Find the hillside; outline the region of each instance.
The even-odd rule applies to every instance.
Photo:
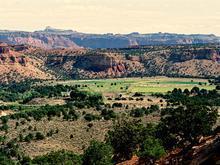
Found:
[[[22,45],[11,46],[4,43],[0,43],[0,81],[2,82],[21,81],[27,79],[43,79],[41,80],[54,78],[54,76],[50,74],[50,73],[46,71],[46,67],[42,64],[44,64],[42,60],[36,58],[32,58],[27,55],[25,55],[25,53],[29,48],[28,46]]]
[[[217,45],[207,45],[195,46],[191,45],[185,46],[153,46],[137,47],[122,49],[94,49],[94,50],[79,48],[75,49],[51,49],[51,50],[22,45],[9,45],[5,43],[1,43],[0,48],[0,82],[19,81],[29,78],[27,79],[83,79],[106,78],[131,77],[156,76],[194,77],[217,77],[220,73],[220,47]]]
[[[153,76],[163,75],[168,76],[182,76],[187,77],[191,76],[196,77],[215,77],[220,75],[220,62],[219,47],[207,46],[200,46],[196,47],[190,46],[178,46],[158,47],[156,46],[151,49],[149,47],[141,48],[120,49],[102,50],[85,50],[81,53],[77,52],[68,53],[60,55],[59,53],[47,56],[46,61],[46,65],[53,70],[63,71],[62,72],[65,76],[73,78],[109,78],[120,77]]]

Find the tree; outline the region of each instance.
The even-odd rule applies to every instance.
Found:
[[[33,164],[37,164],[44,165],[42,164],[49,165],[64,165],[62,164],[69,165],[82,165],[82,160],[81,156],[79,156],[71,152],[62,150],[63,151],[60,151],[52,152],[46,155],[35,157],[32,161]]]
[[[24,139],[25,142],[31,142],[29,141],[33,140],[34,137],[33,134],[29,133]]]
[[[87,96],[86,92],[76,91],[78,90],[74,90],[70,92],[70,97],[75,101],[81,101],[85,100]]]
[[[91,121],[98,119],[99,119],[96,115],[90,114],[86,114],[84,117],[85,120],[90,122]]]
[[[124,120],[120,120],[114,125],[112,130],[108,132],[106,141],[113,147],[114,151],[114,159],[118,162],[130,159],[133,155],[133,153],[137,151],[138,147],[148,136],[153,136],[155,131],[155,127],[152,125],[148,125],[145,127],[142,123],[141,125],[140,120],[134,120],[128,121]]]
[[[186,88],[187,89],[184,89],[183,93],[188,96],[190,95],[190,91]]]
[[[130,116],[135,117],[143,117],[146,111],[146,110],[142,108],[139,108],[131,110],[130,115]]]
[[[156,137],[152,137],[150,136],[144,140],[140,147],[140,150],[138,155],[143,158],[148,158],[153,160],[157,160],[158,159],[165,154],[165,150],[163,146],[161,144],[160,140],[156,139],[154,138]]]
[[[101,113],[101,116],[103,116],[105,120],[108,120],[116,118],[116,113],[112,110],[103,109]]]
[[[86,151],[84,152],[83,159],[83,165],[113,165],[112,157],[113,155],[113,150],[111,146],[107,144],[100,142],[96,141],[92,141],[90,145]]]
[[[43,140],[45,138],[43,134],[41,132],[37,132],[35,136],[36,140]]]
[[[197,94],[198,95],[200,91],[199,87],[193,87],[191,90],[191,94]]]
[[[160,110],[160,109],[159,105],[151,105],[148,109],[150,113],[155,112]]]
[[[207,135],[211,134],[212,130],[212,128],[216,122],[217,120],[218,115],[218,111],[215,109],[204,106],[199,106],[193,105],[195,106],[191,106],[172,108],[167,108],[162,111],[161,116],[162,117],[158,127],[158,137],[162,139],[165,144],[166,148],[171,148],[175,145],[178,145],[182,147],[189,147],[196,144],[198,139],[198,137]]]

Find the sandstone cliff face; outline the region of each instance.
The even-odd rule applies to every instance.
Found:
[[[23,53],[29,48],[27,46],[21,45],[12,46],[5,44],[1,44],[0,47],[0,82],[4,82],[6,83],[12,81],[21,81],[27,79],[46,79],[55,78],[49,73],[45,73],[47,72],[42,69],[44,68],[43,63],[42,61],[37,59],[33,59]]]
[[[28,45],[45,49],[62,48],[75,48],[73,49],[80,48],[80,47],[74,43],[74,42],[67,38],[63,36],[54,34],[35,33],[34,33],[28,32],[0,32],[0,41],[7,42],[5,43],[17,45],[18,44],[24,44]]]
[[[76,48],[80,47],[89,48],[123,48],[132,46],[137,45],[167,45],[188,44],[195,44],[216,43],[220,43],[220,38],[214,35],[188,35],[167,33],[163,33],[141,34],[137,33],[125,34],[88,34],[76,32],[77,31],[55,29],[48,26],[45,30],[33,32],[6,31],[0,31],[0,41],[6,42],[10,44],[27,44],[38,47],[50,49],[53,48]]]
[[[186,76],[205,77],[209,76],[211,77],[220,75],[220,64],[219,60],[220,56],[219,53],[219,49],[199,48],[197,49],[191,49],[193,50],[188,49],[174,50],[170,49],[159,51],[155,51],[147,53],[144,55],[144,59],[143,63],[145,64],[145,67],[148,72],[148,74],[163,75],[175,75]]]
[[[99,53],[95,54],[89,54],[78,58],[77,61],[74,66],[75,67],[81,70],[82,73],[83,71],[85,75],[90,75],[90,77],[94,77],[93,76],[96,78],[101,77],[99,78],[110,77],[120,77],[124,75],[125,76],[129,70],[129,69],[133,64],[130,63],[124,59],[120,55],[108,53],[109,54],[102,54]],[[139,66],[137,67],[142,67],[140,66]]]
[[[121,77],[126,76],[134,72],[143,72],[144,70],[144,65],[137,61],[132,61],[124,59],[120,54],[108,53],[102,53],[98,52],[96,53],[88,51],[81,54],[74,54],[66,56],[54,55],[56,56],[49,56],[47,60],[47,65],[51,68],[56,68],[57,71],[59,68],[67,74],[72,77],[83,78],[102,78]]]
[[[218,60],[220,56],[219,55],[219,49],[205,48],[186,49],[172,48],[162,47],[162,50],[153,51],[149,50],[145,53],[144,52],[140,53],[140,49],[130,50],[126,50],[125,53],[121,50],[109,50],[105,51],[101,50],[85,50],[76,52],[52,53],[48,53],[54,55],[48,55],[46,61],[46,65],[53,70],[71,78],[112,78],[116,77],[137,76],[156,76],[160,75],[169,76],[186,76],[205,77],[209,76],[211,77],[220,75],[220,64]],[[139,55],[125,55],[133,52],[139,52]]]
[[[160,75],[167,76],[180,76],[211,77],[220,75],[220,61],[219,48],[207,47],[200,47],[190,48],[159,46],[161,47],[152,47],[145,49],[136,47],[123,50],[115,49],[106,50],[70,49],[53,49],[51,50],[35,48],[23,45],[9,46],[3,43],[0,43],[0,79],[19,80],[26,78],[39,79],[64,78],[79,78],[83,79],[92,78],[113,78],[118,77],[151,76],[156,76]]]
[[[87,70],[90,70],[96,72],[105,71],[109,69],[109,68],[113,68],[119,71],[123,71],[122,63],[123,61],[122,57],[117,55],[118,54],[107,54],[96,53],[92,54],[88,54],[79,58],[78,59],[75,65],[75,67],[80,68]]]
[[[171,66],[168,68],[167,73],[179,75],[188,76],[203,77],[207,77],[207,76],[211,77],[216,76],[216,77],[220,75],[220,63],[212,61],[213,60],[195,60],[196,59],[192,60],[186,61],[182,63],[175,63]]]

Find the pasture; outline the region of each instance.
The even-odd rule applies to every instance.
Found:
[[[71,85],[78,85],[79,89],[92,92],[98,92],[103,94],[103,95],[111,93],[113,94],[117,94],[121,93],[125,94],[129,94],[133,93],[138,92],[149,95],[153,93],[165,93],[169,91],[172,91],[174,88],[189,89],[189,90],[196,86],[200,88],[202,88],[210,90],[214,89],[216,87],[214,85],[210,85],[206,79],[184,78],[178,78],[158,77],[147,77],[143,78],[126,78],[108,79],[86,80],[78,80],[58,81],[54,82],[52,81],[46,82],[47,86],[48,84],[57,85],[55,84]]]

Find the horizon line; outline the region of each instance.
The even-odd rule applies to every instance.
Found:
[[[26,30],[12,29],[8,28],[10,29],[1,29],[0,27],[0,32],[4,31],[13,32],[25,32],[32,33],[39,32],[43,32],[48,28],[50,28],[56,30],[61,30],[61,32],[64,31],[70,31],[78,33],[88,34],[101,35],[109,34],[118,35],[127,35],[135,33],[142,35],[153,34],[169,34],[186,35],[213,35],[219,38],[220,34],[219,35],[214,33],[188,33],[180,32],[182,33],[174,32],[167,32],[163,31],[153,32],[144,32],[132,31],[127,33],[113,32],[101,32],[97,33],[93,32],[84,32],[76,30],[70,29],[71,28],[66,29],[60,28],[56,28],[49,26],[45,26],[44,30],[43,28],[39,29],[36,28],[36,30]]]

